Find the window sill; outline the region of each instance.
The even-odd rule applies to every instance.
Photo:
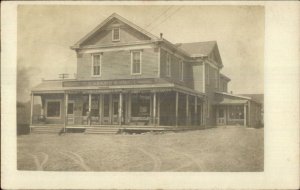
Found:
[[[142,73],[132,73],[130,74],[134,76],[138,75],[142,75]]]

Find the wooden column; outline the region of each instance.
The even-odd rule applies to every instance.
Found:
[[[189,96],[187,93],[186,98],[186,124],[188,127],[189,123]]]
[[[194,113],[195,111],[194,116],[194,125],[197,125],[197,96],[195,96],[195,100],[194,104],[195,102],[194,109]]]
[[[109,121],[111,125],[113,120],[113,115],[112,108],[113,98],[112,94],[109,94]]]
[[[66,128],[68,120],[68,116],[67,118],[68,114],[68,101],[69,97],[67,93],[65,93],[65,107],[64,105],[65,109],[65,113],[64,124],[64,132],[66,132]]]
[[[122,109],[123,105],[123,96],[121,92],[119,95],[119,111],[118,109],[119,117],[119,125],[122,125],[122,117],[123,107]]]
[[[178,92],[176,92],[176,96],[175,109],[175,124],[177,128],[178,125],[178,102],[179,96]]]
[[[35,94],[31,93],[31,103],[30,118],[30,133],[31,131],[31,127],[33,123],[33,114],[34,100],[34,95]]]
[[[157,107],[157,124],[159,127],[160,123],[160,97],[158,93],[157,102],[158,100]]]
[[[156,92],[154,92],[153,97],[153,123],[155,127],[156,124]]]
[[[91,125],[91,105],[92,97],[91,96],[93,95],[89,94],[89,98],[88,101],[89,99],[89,104],[88,108],[89,116],[90,116],[88,120],[88,125]]]
[[[245,103],[244,106],[244,125],[246,128],[247,124],[247,109],[245,108],[247,108]]]
[[[102,112],[103,107],[102,109],[103,105],[103,95],[101,94],[99,94],[99,123],[101,126],[102,122],[102,117],[103,119]]]
[[[128,124],[130,124],[131,120],[131,99],[132,97],[130,92],[128,95]]]

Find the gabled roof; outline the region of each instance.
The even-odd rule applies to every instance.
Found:
[[[160,39],[156,36],[152,34],[138,26],[126,19],[115,13],[114,13],[106,19],[90,32],[81,39],[75,44],[71,47],[72,49],[77,48],[83,43],[86,41],[95,34],[102,29],[103,25],[104,26],[110,21],[114,19],[120,20],[122,22],[137,30],[138,31],[147,36],[152,40],[156,40]]]
[[[212,52],[215,45],[216,45],[216,41],[209,41],[205,42],[200,42],[184,43],[180,43],[174,44],[179,48],[184,50],[192,55],[198,55],[207,56]]]
[[[185,43],[181,43],[175,44],[177,47],[187,52],[192,56],[190,57],[211,57],[215,54],[216,56],[215,61],[222,65],[222,62],[217,44],[217,42],[215,41],[208,41],[204,42],[199,42]]]

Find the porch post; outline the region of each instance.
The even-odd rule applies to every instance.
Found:
[[[130,124],[131,120],[131,98],[132,100],[131,91],[128,95],[128,124]]]
[[[89,94],[89,103],[88,110],[89,114],[88,125],[91,125],[91,102],[92,96],[91,98],[92,94]]]
[[[189,96],[190,95],[186,94],[186,124],[188,127],[189,123]]]
[[[99,123],[101,126],[102,122],[102,109],[103,105],[102,96],[103,98],[102,94],[99,94]]]
[[[157,118],[158,116],[157,120],[157,124],[159,127],[160,123],[160,97],[158,93],[157,102],[158,100],[157,109]]]
[[[30,119],[30,133],[31,131],[31,127],[33,123],[33,111],[34,99],[34,95],[35,94],[31,93],[31,106]]]
[[[246,104],[244,104],[244,125],[246,128],[247,123],[246,125],[247,118],[246,120],[247,116],[247,113]]]
[[[66,128],[68,119],[67,117],[68,111],[68,95],[69,94],[65,93],[65,107],[64,105],[65,109],[65,113],[64,124],[64,132],[66,132]]]
[[[153,101],[153,123],[155,127],[156,124],[156,92],[154,92]]]
[[[194,113],[195,111],[194,116],[194,125],[197,125],[197,97],[196,95],[194,100],[195,100],[194,110],[195,108]]]
[[[175,122],[177,128],[178,125],[178,102],[179,96],[178,98],[179,95],[177,91],[176,94],[176,102],[175,107],[176,105],[175,112]]]
[[[123,109],[122,111],[123,104],[122,99],[123,101],[123,97],[121,92],[119,95],[119,124],[121,127],[122,123],[122,113]]]

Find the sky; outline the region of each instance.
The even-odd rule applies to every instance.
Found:
[[[260,6],[205,6],[201,5],[185,6],[168,5],[160,6],[125,6],[81,5],[22,5],[18,7],[17,40],[17,68],[18,72],[17,83],[17,101],[28,101],[31,88],[39,83],[44,79],[57,79],[59,73],[69,73],[71,77],[76,71],[76,53],[70,47],[112,14],[116,13],[157,36],[161,33],[163,33],[164,38],[173,43],[181,43],[207,41],[217,41],[222,60],[224,67],[220,72],[231,78],[229,85],[229,90],[236,94],[243,94],[264,93],[264,8]]]

